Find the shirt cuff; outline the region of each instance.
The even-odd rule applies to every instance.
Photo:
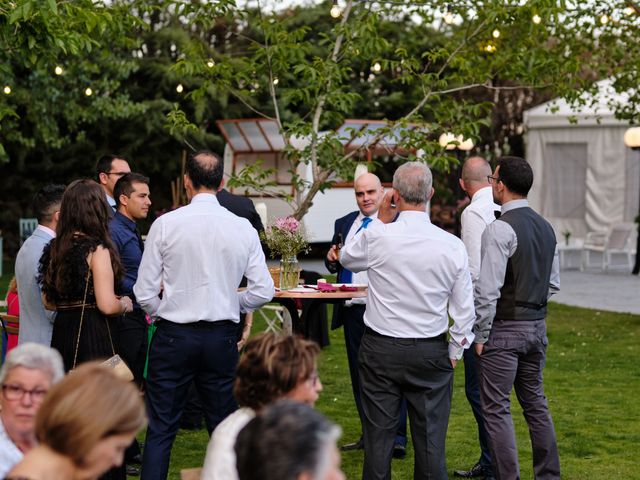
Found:
[[[449,354],[449,358],[452,359],[459,360],[463,357],[464,347],[459,346],[455,344],[452,342],[450,342],[448,348]]]

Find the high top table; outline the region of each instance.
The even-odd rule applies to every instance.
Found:
[[[356,298],[367,298],[367,289],[363,288],[356,291],[347,292],[339,290],[335,292],[301,291],[297,289],[282,291],[277,291],[272,301],[278,303],[287,309],[291,317],[292,321],[292,325],[283,325],[283,332],[290,334],[294,331],[298,332],[302,331],[301,320],[297,308],[295,299],[304,299],[316,301],[320,303],[328,303],[335,304],[345,300]]]

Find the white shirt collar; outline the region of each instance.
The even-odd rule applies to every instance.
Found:
[[[476,191],[472,198],[471,203],[490,199],[491,202],[493,202],[493,194],[491,185],[480,189]]]
[[[39,229],[54,238],[56,237],[56,232],[50,228],[46,226],[39,224],[37,227],[37,229]]]

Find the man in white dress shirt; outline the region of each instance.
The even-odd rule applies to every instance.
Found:
[[[406,397],[415,453],[414,479],[442,480],[447,478],[445,454],[445,441],[451,402],[454,366],[473,341],[472,325],[474,320],[473,295],[466,250],[461,240],[431,224],[426,206],[433,193],[431,172],[424,163],[410,162],[399,167],[394,174],[392,190],[385,195],[377,219],[341,250],[340,262],[353,272],[368,270],[369,292],[364,320],[366,326],[360,349],[359,360],[364,426],[365,457],[363,471],[363,480],[391,479],[391,458],[401,398]],[[454,321],[449,329],[449,315]],[[447,331],[451,338],[447,344]]]
[[[134,292],[138,302],[147,313],[156,319],[157,329],[150,347],[146,393],[147,411],[149,419],[142,465],[142,480],[166,480],[172,446],[186,401],[189,384],[194,379],[203,402],[207,427],[210,432],[228,415],[236,409],[232,391],[238,357],[237,339],[240,312],[252,311],[272,299],[274,288],[257,233],[247,220],[236,216],[220,205],[215,196],[223,176],[223,162],[212,152],[199,152],[190,156],[187,162],[184,183],[190,204],[163,215],[154,222],[148,234]],[[247,279],[247,289],[239,292],[237,288],[244,274]]]
[[[475,156],[467,159],[463,165],[460,185],[472,201],[461,214],[461,237],[469,257],[469,268],[474,286],[479,276],[481,260],[481,243],[482,235],[486,227],[496,219],[496,213],[500,212],[500,207],[494,203],[492,189],[487,177],[493,173],[489,164],[483,157]],[[478,435],[481,452],[479,460],[468,470],[455,470],[453,475],[466,478],[483,477],[488,480],[494,479],[487,435],[482,416],[476,359],[474,350],[471,348],[464,351],[465,389],[466,396],[470,404],[478,426]]]

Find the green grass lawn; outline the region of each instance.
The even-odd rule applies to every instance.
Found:
[[[557,433],[563,476],[567,480],[581,480],[640,479],[636,449],[640,442],[640,369],[639,361],[640,316],[601,312],[552,304],[548,318],[549,346],[545,380],[546,391]],[[360,435],[360,428],[356,410],[352,398],[342,330],[331,332],[331,345],[322,351],[319,369],[324,388],[316,407],[343,428],[343,441],[353,441]],[[447,463],[451,478],[453,468],[471,467],[479,456],[475,422],[465,397],[463,365],[456,368],[453,402],[447,441]],[[179,469],[201,465],[207,442],[206,432],[180,432],[173,450],[170,479],[179,479]],[[529,437],[521,411],[514,396],[512,409],[517,434],[523,479],[533,478]],[[347,452],[342,455],[343,469],[349,479],[360,479],[363,457],[362,452]],[[393,479],[413,479],[412,452],[410,448],[406,460],[393,460]],[[257,322],[255,332],[262,328]]]
[[[546,391],[557,434],[564,480],[581,480],[640,479],[636,450],[640,444],[640,321],[639,315],[610,313],[551,304],[548,320],[549,344],[545,381]],[[354,441],[360,434],[359,420],[352,398],[342,330],[331,332],[331,345],[322,351],[319,369],[324,388],[316,407],[343,429],[343,441]],[[463,365],[456,368],[453,402],[447,441],[447,462],[449,471],[473,465],[479,456],[475,423],[464,394],[464,378]],[[194,432],[180,431],[174,446],[169,479],[178,480],[180,469],[202,465],[208,438],[205,430]],[[517,433],[523,479],[533,478],[530,445],[526,425],[514,395],[512,410]],[[343,467],[348,479],[360,479],[363,457],[361,452],[346,452],[342,457]],[[412,451],[405,460],[393,460],[393,479],[413,479]],[[7,272],[0,280],[0,292],[4,294],[9,278]],[[257,320],[253,332],[259,332],[265,326]]]

